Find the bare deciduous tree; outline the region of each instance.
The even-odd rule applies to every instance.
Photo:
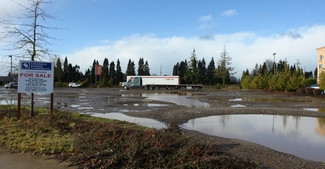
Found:
[[[9,49],[14,52],[18,52],[17,56],[19,56],[22,58],[27,58],[32,60],[32,61],[44,59],[48,59],[50,55],[49,50],[47,47],[50,44],[49,41],[54,39],[46,32],[50,29],[55,29],[54,27],[46,26],[46,21],[53,18],[44,10],[44,6],[51,2],[43,0],[28,0],[26,5],[16,2],[17,5],[22,8],[22,16],[17,16],[13,17],[9,20],[5,20],[1,21],[3,25],[5,32],[2,33],[3,38],[9,40],[8,45]]]
[[[16,16],[6,20],[0,21],[5,31],[1,33],[3,39],[8,40],[8,49],[15,53],[15,56],[20,58],[29,59],[32,61],[46,59],[50,59],[50,53],[47,47],[50,44],[49,41],[54,39],[46,32],[50,29],[56,29],[53,27],[46,26],[46,21],[54,18],[45,11],[45,5],[51,2],[44,0],[28,0],[26,4],[19,3],[14,1],[17,5],[22,8],[22,16]],[[34,96],[32,92],[31,97],[31,116],[35,115],[34,114],[34,102]]]

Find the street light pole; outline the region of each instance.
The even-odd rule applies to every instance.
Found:
[[[12,55],[9,55],[9,56],[11,59],[11,65],[10,78],[12,75]]]
[[[276,68],[275,63],[276,65],[275,61],[275,57],[276,53],[273,53],[274,59],[274,76],[275,74],[275,66]]]

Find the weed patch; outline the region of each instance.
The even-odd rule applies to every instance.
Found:
[[[167,129],[159,130],[150,129],[127,123],[113,120],[102,119],[65,111],[55,112],[55,116],[50,119],[47,115],[46,110],[38,109],[38,115],[32,118],[24,116],[19,120],[15,119],[14,113],[15,107],[0,106],[0,145],[24,152],[30,151],[36,154],[56,154],[60,160],[70,160],[72,164],[86,168],[254,168],[258,167],[255,162],[247,161],[222,153],[215,148],[208,145],[195,143],[178,129],[178,126],[172,125]]]

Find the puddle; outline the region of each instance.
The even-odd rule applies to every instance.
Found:
[[[230,99],[227,101],[231,101],[235,102],[235,101],[239,102],[243,101],[256,102],[285,102],[296,103],[309,102],[313,102],[309,100],[301,100],[285,99],[269,98],[259,98],[243,97],[245,98],[240,98]],[[221,98],[220,100],[222,100]]]
[[[76,109],[83,110],[92,110],[94,108],[92,107],[79,107]]]
[[[141,93],[135,94],[131,94],[127,93],[129,94],[122,94],[121,97],[142,97],[142,94]]]
[[[17,105],[18,103],[18,101],[16,100],[11,99],[9,100],[3,99],[5,100],[0,100],[0,105]]]
[[[57,102],[57,104],[56,102],[57,106],[64,107],[68,107],[68,104],[67,103],[63,103]]]
[[[69,106],[72,108],[77,108],[81,106],[79,105],[73,104]]]
[[[103,118],[112,119],[116,120],[125,121],[131,123],[135,123],[141,126],[158,129],[168,128],[166,124],[162,122],[153,119],[145,118],[133,117],[125,115],[126,114],[118,113],[90,113],[91,116]]]
[[[303,108],[303,110],[307,111],[320,112],[325,112],[325,109],[315,108]]]
[[[236,108],[241,108],[248,107],[246,105],[236,104],[237,105],[232,105],[229,107]]]
[[[189,121],[180,126],[186,129],[195,130],[207,134],[216,136],[246,140],[269,147],[282,152],[295,155],[299,157],[316,161],[325,161],[325,118],[319,118],[304,117],[290,116],[268,115],[225,115],[223,116],[214,116],[195,119]]]
[[[229,101],[243,101],[243,99],[241,98],[237,98],[233,99],[229,99]]]
[[[142,107],[165,107],[170,105],[166,104],[161,104],[147,103],[130,103],[126,104],[123,104],[123,106],[127,106]]]
[[[164,94],[155,93],[153,94],[142,94],[143,97],[147,97],[147,99],[152,100],[167,102],[173,103],[177,105],[180,105],[188,107],[209,107],[211,106],[207,103],[201,102],[197,100],[192,99],[188,99],[186,95],[169,94],[163,93]]]

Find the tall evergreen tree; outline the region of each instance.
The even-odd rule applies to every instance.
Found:
[[[121,68],[119,59],[117,60],[116,71],[116,81],[119,82],[123,82],[124,80],[123,81],[124,74],[123,76],[122,69]]]
[[[229,65],[231,65],[231,61],[232,59],[229,54],[226,50],[226,48],[223,48],[225,49],[221,52],[219,61],[218,62],[218,68],[216,72],[216,77],[222,79],[222,83],[225,84],[229,83],[230,81],[230,75],[234,74],[232,72],[234,68]]]
[[[198,75],[198,71],[197,66],[198,62],[196,56],[195,49],[193,49],[193,51],[191,55],[190,60],[189,68],[188,68],[186,73],[185,76],[185,80],[189,82],[194,84],[195,83],[199,83]]]
[[[60,59],[59,57],[56,63],[56,67],[55,65],[54,71],[55,81],[57,81],[61,82],[61,78],[63,75],[62,64],[60,60]]]
[[[132,62],[130,58],[129,60],[127,68],[126,73],[127,76],[132,76],[136,75],[135,70],[135,65],[133,61]]]
[[[106,87],[107,85],[108,87],[109,72],[109,62],[107,58],[105,58],[103,62],[102,71],[102,78],[101,80],[103,84],[102,85]]]
[[[138,73],[139,77],[140,75],[144,75],[144,59],[142,58],[140,58],[138,64]]]
[[[199,61],[198,64],[198,82],[202,84],[206,84],[206,80],[205,82],[206,76],[206,72],[205,61],[203,57],[202,61]]]
[[[73,80],[73,67],[71,63],[68,65],[67,76],[67,80],[66,78],[67,82],[72,82]]]
[[[179,75],[179,64],[178,62],[175,66],[174,64],[173,71],[173,76],[175,76]]]
[[[185,75],[188,69],[188,67],[187,60],[180,62],[179,70],[179,74],[178,74],[180,77],[180,82],[181,84],[185,84],[188,83],[185,78]]]
[[[95,84],[95,79],[96,77],[95,75],[96,71],[95,73],[96,67],[96,65],[99,63],[94,59],[91,69],[90,80],[90,85],[93,84]]]
[[[63,80],[64,82],[68,82],[68,69],[69,65],[67,57],[66,56],[64,61],[63,68]]]
[[[206,77],[207,79],[207,83],[213,85],[216,83],[215,78],[215,70],[216,72],[215,64],[213,56],[209,64],[207,69],[207,73]]]
[[[116,85],[116,78],[115,63],[113,62],[110,63],[110,68],[109,73],[110,71],[109,83],[112,85]]]
[[[149,65],[147,60],[144,65],[144,75],[149,76],[150,76],[150,70]]]

